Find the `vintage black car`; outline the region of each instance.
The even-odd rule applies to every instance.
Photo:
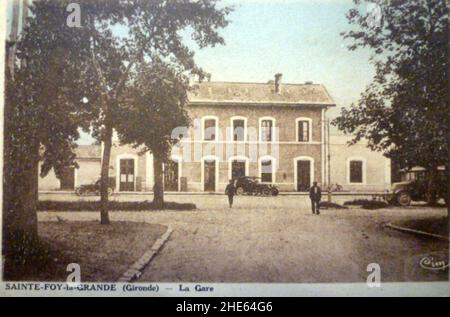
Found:
[[[252,195],[272,196],[276,196],[280,193],[277,187],[271,184],[261,183],[257,177],[242,176],[235,179],[236,193],[237,195],[241,195],[245,194]]]
[[[409,206],[412,201],[427,201],[427,197],[429,182],[427,173],[424,168],[419,167],[415,167],[409,170],[401,172],[401,182],[393,183],[391,191],[387,195],[386,200],[391,203],[403,206]],[[440,168],[436,186],[438,199],[442,199],[446,200],[447,196],[446,191],[445,171]]]
[[[100,195],[100,185],[101,179],[96,179],[93,183],[89,184],[85,184],[80,186],[76,188],[75,193],[75,194],[79,196],[90,195]],[[110,178],[109,180],[108,195],[111,196],[114,192],[114,188],[115,188],[114,184],[114,180]]]

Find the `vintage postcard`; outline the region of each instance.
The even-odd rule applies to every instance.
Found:
[[[449,170],[450,166],[449,65],[449,11],[445,0],[12,0],[0,3],[1,24],[1,159],[2,239],[0,296],[332,296],[336,295],[365,296],[449,296]],[[247,303],[241,310],[271,311],[270,302]]]

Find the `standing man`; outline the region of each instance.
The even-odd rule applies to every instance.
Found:
[[[230,183],[226,186],[225,193],[228,197],[229,205],[230,208],[232,208],[233,202],[233,198],[235,194],[236,188],[235,190],[234,181],[232,178],[229,182]]]
[[[310,189],[310,191],[309,196],[311,200],[312,210],[313,214],[315,214],[319,215],[320,213],[319,209],[320,209],[321,192],[321,188],[318,186],[316,180],[315,182],[314,180],[313,185]]]

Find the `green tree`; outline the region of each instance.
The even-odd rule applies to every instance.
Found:
[[[438,166],[445,165],[448,175],[450,158],[449,145],[450,130],[448,95],[448,10],[444,0],[423,0],[411,1],[403,0],[391,1],[355,0],[356,7],[349,11],[347,17],[349,21],[355,28],[343,34],[344,38],[352,40],[349,50],[366,47],[372,50],[371,62],[375,67],[376,73],[372,82],[361,95],[358,103],[342,109],[340,115],[332,123],[345,132],[356,134],[353,143],[365,137],[369,142],[369,147],[374,150],[383,151],[386,156],[395,160],[400,167],[407,168],[417,165],[425,167],[430,172],[429,203],[435,203],[436,191],[435,186]],[[363,10],[363,5],[367,5],[368,10]]]
[[[153,154],[153,162],[155,182],[154,189],[154,204],[160,209],[164,208],[164,197],[162,164],[168,160],[173,145],[179,141],[179,135],[173,136],[174,131],[185,133],[190,123],[189,118],[184,108],[187,101],[188,79],[183,73],[182,69],[176,68],[167,63],[157,59],[148,64],[142,64],[132,86],[127,90],[126,104],[121,109],[121,120],[117,128],[119,138],[122,143],[129,144],[136,148],[140,148],[143,154],[148,151]]]
[[[42,161],[41,175],[46,175],[52,167],[58,176],[64,166],[75,165],[73,151],[75,140],[79,138],[78,130],[80,126],[87,128],[83,119],[91,110],[89,105],[82,102],[84,98],[95,99],[96,92],[92,75],[87,71],[81,79],[78,69],[85,67],[89,61],[89,48],[85,43],[83,34],[74,29],[64,28],[66,21],[65,8],[47,1],[36,1],[32,7],[33,18],[28,18],[28,25],[22,34],[21,40],[17,43],[17,55],[11,56],[20,66],[6,72],[5,116],[4,120],[5,128],[4,166],[3,245],[7,258],[23,262],[35,251],[38,241],[36,207],[38,196],[38,186],[39,162]]]
[[[193,60],[193,53],[182,42],[182,32],[189,29],[195,42],[201,47],[224,43],[217,30],[229,24],[226,18],[231,9],[225,7],[220,8],[215,0],[190,1],[186,0],[163,1],[127,0],[107,0],[85,1],[81,3],[81,27],[73,27],[67,23],[69,0],[35,0],[30,7],[32,13],[28,19],[27,26],[17,44],[17,56],[23,66],[14,70],[14,81],[9,80],[7,84],[5,117],[4,212],[4,251],[24,255],[31,253],[37,242],[37,221],[36,210],[39,161],[43,161],[41,175],[45,175],[53,167],[58,176],[64,167],[75,164],[73,150],[79,137],[78,128],[93,129],[95,135],[104,145],[102,169],[101,207],[101,223],[109,223],[107,187],[113,128],[120,119],[117,115],[121,100],[139,65],[155,56],[160,56],[180,65],[194,73],[202,73]]]
[[[90,35],[89,40],[92,56],[92,65],[96,72],[100,95],[99,102],[99,116],[92,121],[95,135],[103,142],[101,177],[101,224],[109,224],[108,207],[108,178],[113,132],[119,125],[122,119],[123,111],[121,102],[124,98],[128,86],[134,82],[133,76],[138,73],[142,66],[156,58],[169,61],[189,72],[201,75],[202,71],[194,62],[194,54],[183,42],[183,32],[190,31],[192,38],[200,48],[225,43],[217,31],[229,24],[226,18],[231,9],[227,7],[219,8],[217,0],[175,0],[171,1],[159,0],[150,1],[142,0],[100,0],[83,3],[82,10],[84,24]],[[117,36],[117,29],[121,29],[126,36]]]

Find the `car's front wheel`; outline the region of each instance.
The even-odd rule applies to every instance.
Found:
[[[399,205],[404,206],[409,206],[411,202],[411,197],[409,193],[407,192],[402,192],[398,194],[397,195],[397,201]]]
[[[236,191],[236,195],[243,195],[244,193],[244,188],[242,186],[238,186],[240,187],[237,187]]]
[[[272,193],[271,192],[270,188],[264,188],[263,191],[263,195],[266,196],[271,196]]]
[[[277,196],[279,194],[279,190],[277,188],[273,187],[271,190],[272,197],[273,196]]]
[[[75,193],[77,196],[82,196],[84,194],[84,190],[83,190],[80,188],[76,188]]]

